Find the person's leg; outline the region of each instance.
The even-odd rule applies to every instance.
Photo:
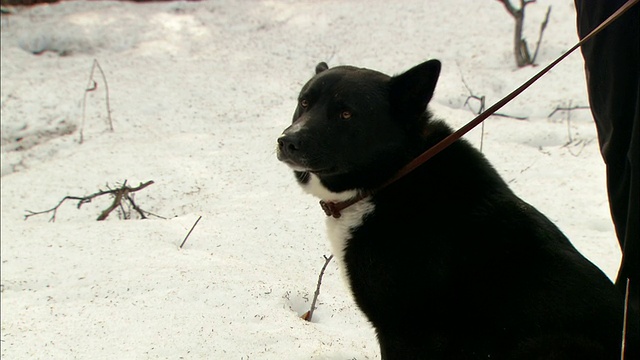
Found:
[[[640,267],[640,127],[640,4],[636,5],[606,29],[582,46],[591,109],[597,127],[602,156],[607,166],[607,183],[611,212],[617,235],[623,253],[623,257],[616,284],[621,291],[625,292],[627,279],[630,279],[631,307],[639,310]],[[584,37],[624,3],[624,0],[575,0],[577,12],[577,22],[579,37]]]

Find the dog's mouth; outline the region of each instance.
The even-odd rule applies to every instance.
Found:
[[[312,173],[316,175],[328,175],[334,172],[333,168],[327,167],[317,167],[306,164],[304,161],[297,161],[285,156],[278,152],[277,156],[278,160],[282,162],[288,166],[292,170],[297,172]]]
[[[286,151],[282,146],[278,146],[276,150],[277,159],[287,165],[291,169],[296,172],[305,173],[312,173],[319,176],[333,174],[336,170],[334,166],[325,166],[320,164],[320,158],[316,157],[309,158],[308,156],[299,151]]]
[[[309,166],[304,158],[294,157],[287,153],[277,149],[277,159],[284,163],[288,166],[293,170],[299,172],[315,172],[312,166]]]
[[[304,166],[293,161],[289,159],[280,159],[280,157],[278,157],[280,161],[286,164],[290,168],[295,171],[300,172],[309,172],[310,170]]]
[[[292,170],[302,172],[307,171],[307,168],[302,164],[300,162],[293,159],[286,153],[277,148],[276,152],[277,158],[280,161],[284,163],[289,166]]]
[[[319,176],[324,175],[330,175],[334,171],[330,168],[316,168],[305,166],[290,160],[284,159],[286,160],[280,160],[284,163],[292,170],[298,172],[312,173]]]

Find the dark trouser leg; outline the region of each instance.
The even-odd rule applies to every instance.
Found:
[[[640,4],[636,5],[614,23],[582,47],[591,109],[596,123],[602,155],[607,167],[607,182],[611,212],[619,242],[623,253],[623,257],[616,285],[624,293],[627,278],[630,278],[631,307],[639,310],[640,269],[640,118]],[[578,31],[582,38],[622,5],[625,0],[576,0]]]

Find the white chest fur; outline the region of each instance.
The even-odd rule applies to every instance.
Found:
[[[366,216],[374,211],[375,205],[367,199],[364,199],[341,211],[341,218],[327,217],[326,223],[327,233],[330,243],[332,253],[338,262],[343,278],[348,286],[348,271],[344,262],[344,254],[353,230],[362,225],[363,221]],[[353,190],[337,193],[331,192],[322,185],[320,181],[315,175],[311,174],[309,181],[302,187],[309,193],[323,200],[336,202],[343,201],[354,197],[357,192]]]
[[[343,276],[348,277],[346,265],[344,262],[344,255],[348,242],[351,237],[351,232],[357,228],[362,224],[365,217],[373,211],[375,207],[373,203],[365,199],[357,203],[342,211],[342,216],[337,219],[329,216],[326,221],[327,234],[330,242],[332,253],[339,263]]]

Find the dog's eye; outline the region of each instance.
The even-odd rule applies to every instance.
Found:
[[[305,99],[301,99],[299,102],[300,106],[304,108],[307,108],[309,105],[309,101]]]
[[[352,113],[349,111],[345,111],[347,110],[343,111],[342,111],[340,115],[341,119],[345,119],[346,120],[351,118],[352,117]]]

